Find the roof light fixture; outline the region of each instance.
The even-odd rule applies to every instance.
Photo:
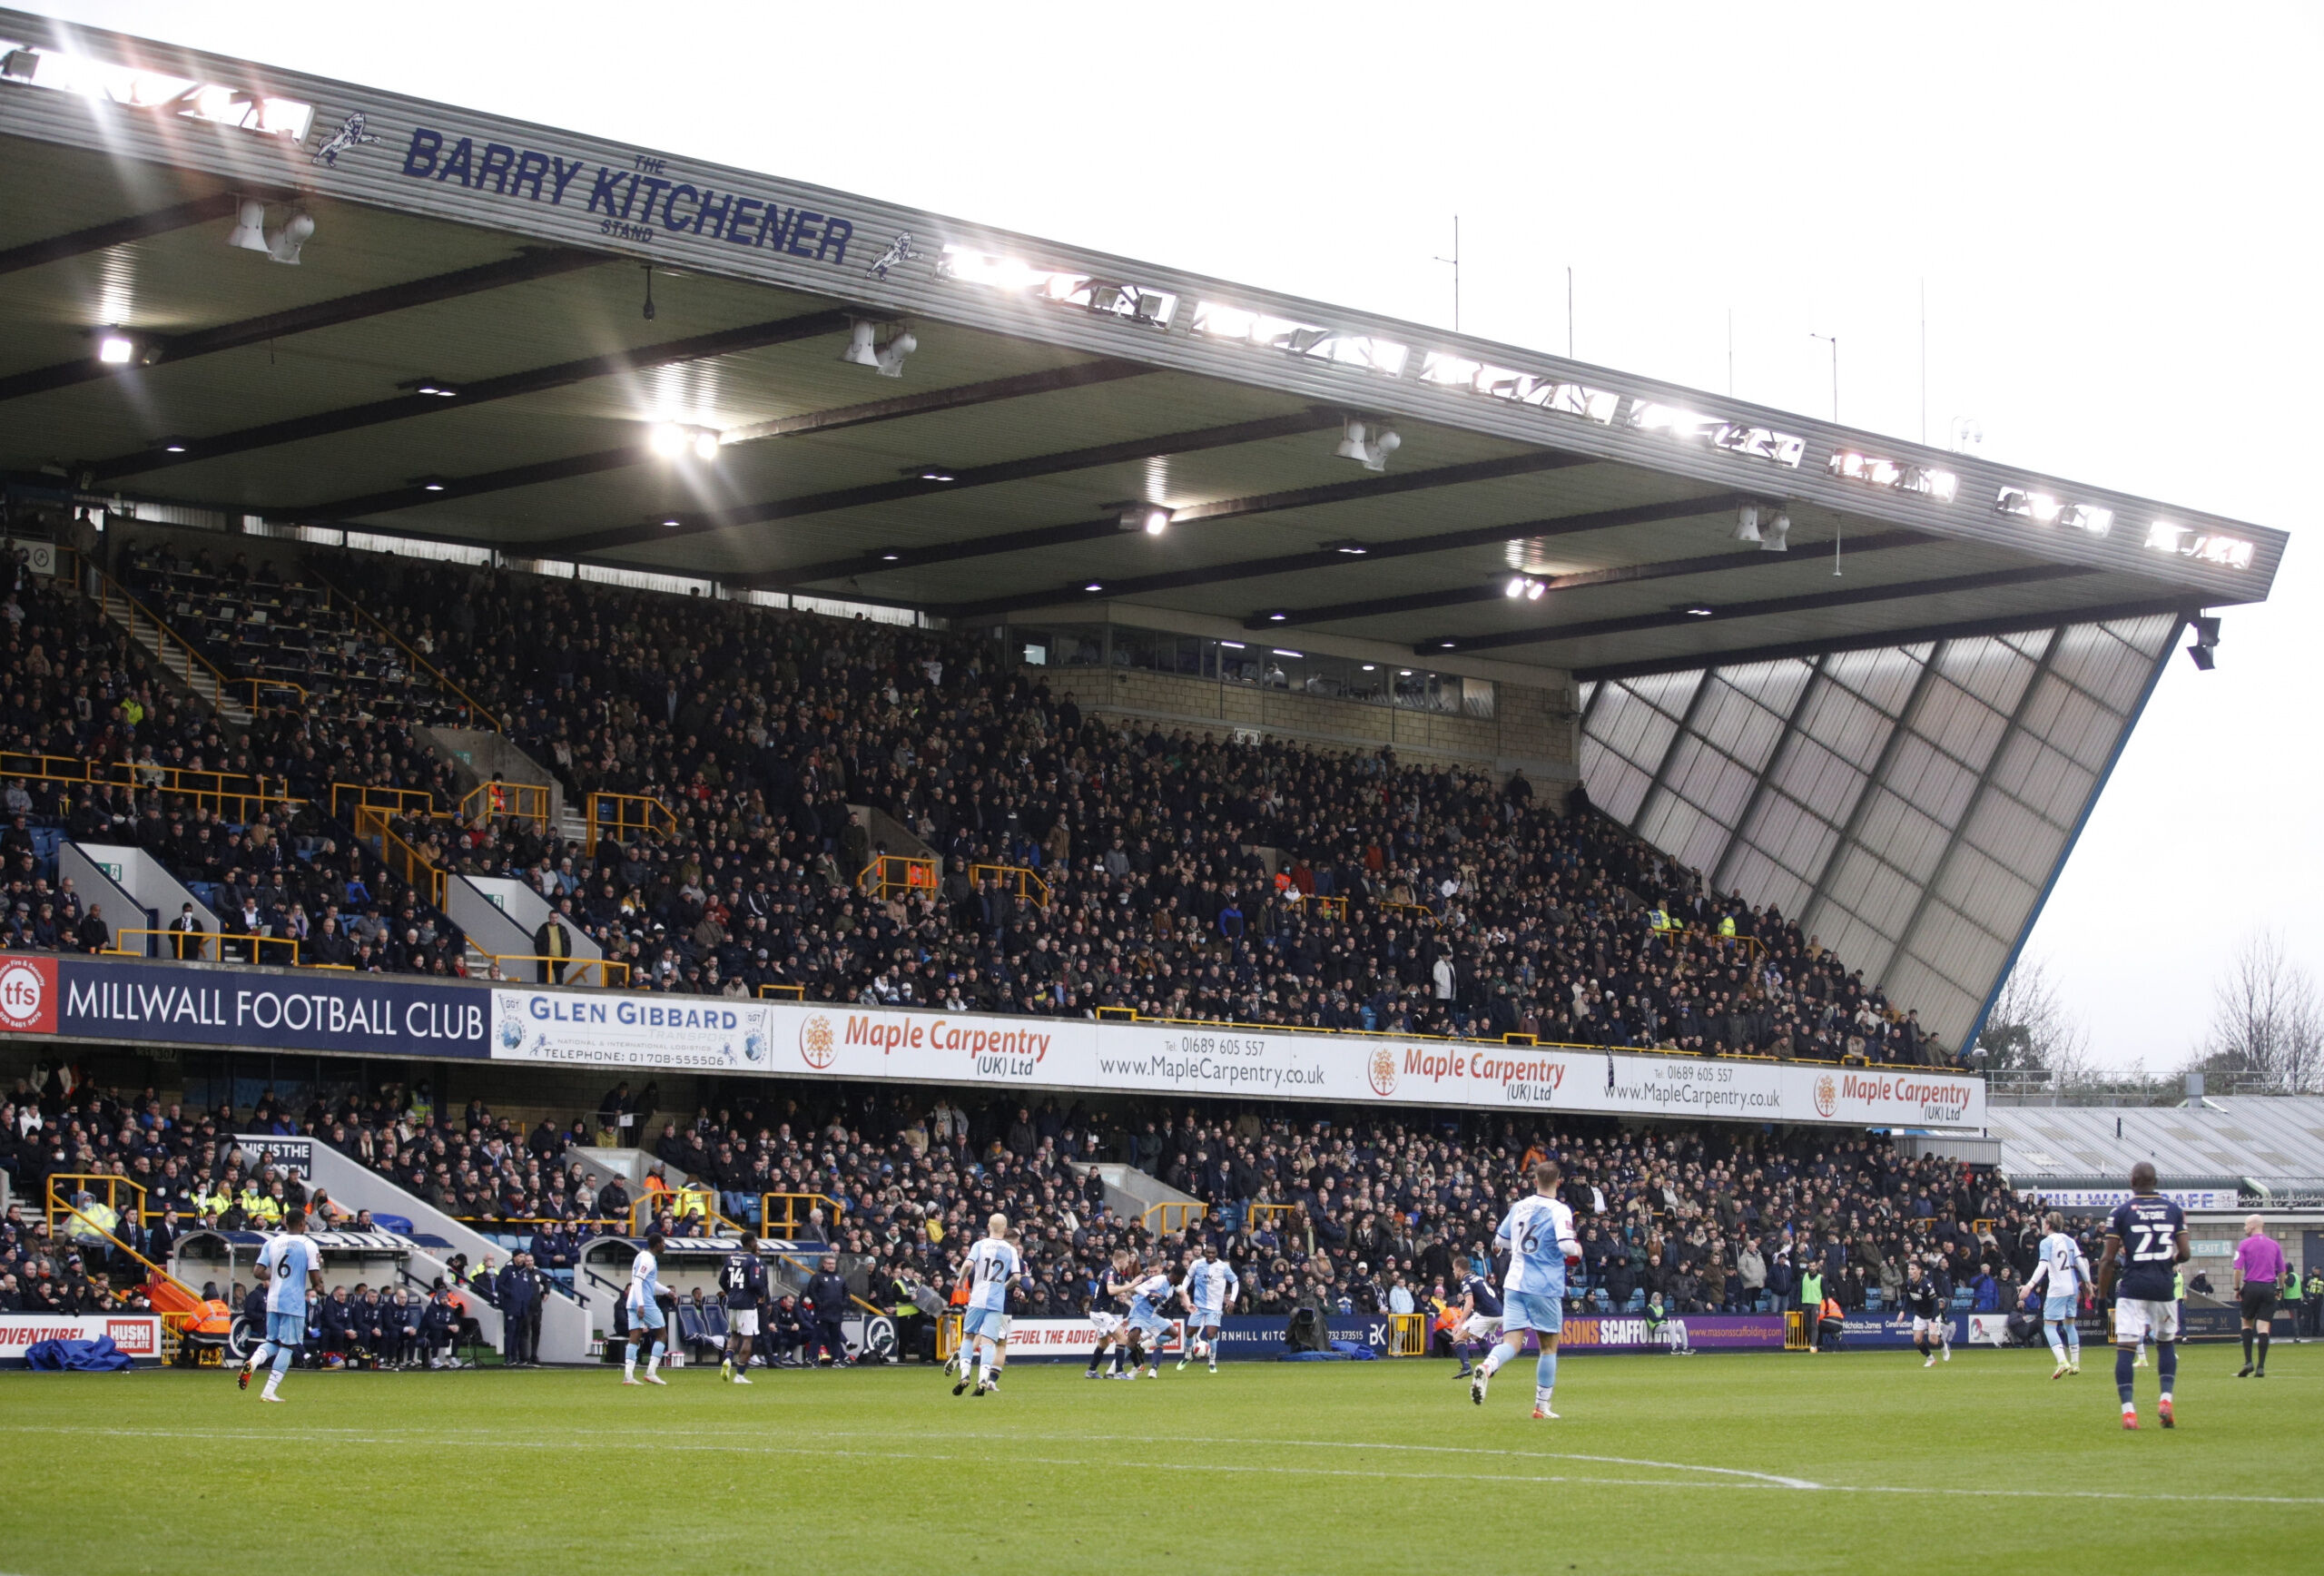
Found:
[[[1713,616],[1714,610],[1710,606],[1699,602],[1685,605],[1677,610],[1688,616],[1699,618]]]
[[[1085,592],[1097,593],[1103,591],[1103,582],[1094,580],[1086,584],[1083,588]]]
[[[268,250],[271,260],[280,264],[297,265],[300,262],[300,251],[316,228],[312,215],[303,209],[293,211],[276,232]]]
[[[2215,670],[2215,650],[2220,639],[2221,619],[2216,616],[2196,616],[2188,622],[2195,636],[2194,643],[2185,649],[2199,670],[2207,672]]]
[[[186,453],[191,446],[189,440],[182,438],[170,437],[160,439],[157,445],[162,452],[174,455]]]
[[[673,515],[665,517],[660,523],[665,529],[677,529],[683,522],[679,517]]]
[[[888,547],[878,550],[877,556],[883,563],[896,563],[901,560],[902,555],[899,549]]]
[[[1346,556],[1356,557],[1367,556],[1370,550],[1369,546],[1352,537],[1320,544],[1324,547]]]
[[[1344,418],[1343,438],[1334,449],[1335,457],[1357,460],[1368,470],[1377,472],[1384,470],[1388,458],[1401,445],[1401,437],[1391,428],[1378,421],[1356,417]]]
[[[1271,654],[1276,656],[1296,659],[1304,659],[1304,653],[1298,651],[1282,648],[1270,648]]]
[[[1117,529],[1125,532],[1141,532],[1149,536],[1159,536],[1166,531],[1173,517],[1173,511],[1159,505],[1139,504],[1122,510],[1117,517]]]
[[[937,466],[926,466],[919,468],[915,473],[917,479],[933,483],[950,483],[957,479],[957,474],[948,468]]]
[[[111,366],[126,366],[137,359],[138,346],[134,338],[117,328],[109,327],[100,330],[96,339],[95,354],[100,363]]]
[[[1265,616],[1269,622],[1286,622],[1290,615],[1285,610],[1271,610]]]
[[[429,378],[423,378],[414,381],[410,386],[411,391],[419,395],[450,399],[458,397],[458,389],[449,383],[440,379]]]
[[[261,201],[246,198],[240,201],[236,223],[230,231],[226,242],[230,247],[262,252],[271,251],[264,232],[263,224],[265,206]]]
[[[417,478],[415,484],[423,490],[431,493],[440,493],[446,490],[448,485],[447,478],[439,476],[427,476]]]
[[[893,327],[886,341],[877,340],[881,324],[872,319],[852,319],[850,342],[841,359],[844,363],[869,368],[885,377],[901,378],[904,360],[917,349],[917,338],[901,326]]]
[[[690,456],[704,462],[715,461],[721,447],[720,436],[714,429],[675,423],[656,423],[648,433],[648,448],[658,457],[673,459]]]

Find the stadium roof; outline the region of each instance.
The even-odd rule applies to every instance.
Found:
[[[2132,1164],[2150,1160],[2166,1183],[2183,1186],[2200,1179],[2229,1178],[2259,1182],[2273,1194],[2309,1196],[2324,1191],[2324,1098],[2230,1097],[2204,1099],[2200,1105],[2171,1107],[1993,1106],[1988,1111],[1988,1130],[2004,1140],[2002,1167],[2018,1186],[2123,1186]]]
[[[942,616],[1109,606],[1117,621],[1196,619],[1390,643],[1485,672],[1518,664],[1598,675],[2199,608],[2264,598],[2285,542],[2279,532],[1577,362],[720,165],[0,10],[0,138],[14,199],[0,216],[0,469],[73,495],[137,498],[911,606]],[[1736,539],[1741,505],[1789,519],[1787,553]],[[261,203],[252,250],[227,244],[248,203]],[[1149,505],[1173,511],[1160,535],[1119,527]]]

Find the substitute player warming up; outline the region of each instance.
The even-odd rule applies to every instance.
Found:
[[[1555,1163],[1544,1160],[1532,1168],[1535,1195],[1514,1205],[1496,1233],[1496,1246],[1505,1246],[1511,1256],[1502,1288],[1502,1334],[1500,1341],[1478,1366],[1470,1383],[1472,1404],[1482,1405],[1492,1376],[1520,1353],[1523,1331],[1532,1329],[1540,1343],[1533,1415],[1536,1420],[1555,1420],[1551,1405],[1568,1262],[1581,1257],[1571,1208],[1553,1196],[1562,1173]]]
[[[2164,1429],[2175,1427],[2173,1392],[2177,1365],[2176,1266],[2190,1256],[2189,1239],[2180,1207],[2157,1194],[2157,1173],[2152,1163],[2139,1162],[2130,1174],[2133,1197],[2116,1207],[2110,1219],[2097,1279],[2100,1295],[2115,1295],[2116,1377],[2124,1429],[2136,1430],[2139,1425],[2133,1396],[2135,1362],[2142,1340],[2151,1334],[2156,1344],[2156,1365],[2161,1389],[2158,1414]]]

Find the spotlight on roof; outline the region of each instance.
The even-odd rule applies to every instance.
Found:
[[[919,468],[914,474],[918,479],[932,483],[950,483],[957,480],[957,474],[949,468],[939,466],[927,466]]]
[[[1538,601],[1545,595],[1546,586],[1542,581],[1529,576],[1521,575],[1511,577],[1504,588],[1504,595],[1512,599],[1519,598]]]
[[[881,324],[872,320],[852,319],[850,342],[841,359],[844,363],[869,368],[885,377],[901,378],[904,360],[918,348],[916,337],[900,326],[892,329],[886,341],[877,340]]]
[[[720,440],[716,434],[703,429],[694,434],[692,443],[693,451],[696,458],[706,462],[716,459],[720,446]]]
[[[879,549],[877,556],[883,563],[896,563],[901,560],[902,555],[900,550],[892,547]]]
[[[1450,650],[1456,648],[1457,641],[1451,639],[1444,639],[1438,643],[1440,649]]]
[[[1334,451],[1336,457],[1358,460],[1366,469],[1376,472],[1384,470],[1388,457],[1401,446],[1401,438],[1392,428],[1374,420],[1351,417],[1344,419],[1344,437]]]
[[[1173,511],[1161,506],[1139,504],[1123,510],[1117,517],[1117,529],[1125,532],[1141,532],[1149,536],[1159,536],[1166,531],[1173,517]]]
[[[1513,576],[1506,583],[1505,595],[1512,599],[1523,596],[1527,582],[1523,576]]]
[[[272,261],[295,266],[300,263],[301,248],[316,229],[312,215],[302,209],[293,212],[276,232],[268,250]]]
[[[447,478],[439,476],[428,476],[418,478],[415,484],[423,490],[432,493],[440,493],[447,489]]]
[[[96,359],[103,364],[112,366],[128,365],[138,359],[139,342],[131,335],[117,328],[108,327],[98,331],[95,342]]]
[[[717,458],[721,445],[719,434],[708,428],[665,422],[655,424],[648,433],[648,447],[654,454],[665,458],[679,458],[689,455],[706,463]]]
[[[676,529],[681,526],[682,520],[677,515],[665,516],[660,521],[661,526],[666,529]]]
[[[1759,543],[1763,540],[1760,527],[1760,507],[1756,503],[1747,502],[1738,507],[1732,538],[1740,542]]]
[[[419,395],[448,399],[457,398],[458,392],[456,387],[445,380],[430,378],[423,378],[414,381],[410,386],[413,392]]]
[[[2221,620],[2217,616],[2200,616],[2189,620],[2190,626],[2195,636],[2194,643],[2185,649],[2199,670],[2207,672],[2213,671],[2215,666],[2215,649],[2220,640]]]
[[[1688,616],[1700,618],[1712,616],[1715,610],[1707,604],[1698,603],[1690,603],[1677,609]]]
[[[1787,512],[1778,510],[1768,518],[1762,527],[1763,535],[1761,544],[1762,551],[1777,552],[1787,551],[1787,537],[1792,520]]]
[[[1324,547],[1346,556],[1356,557],[1367,556],[1370,550],[1368,545],[1352,538],[1347,538],[1319,544]]]
[[[168,437],[159,440],[156,446],[164,453],[175,455],[189,452],[190,441],[186,438],[175,437]]]
[[[1085,592],[1097,593],[1103,591],[1103,582],[1094,580],[1086,584],[1083,588]]]
[[[263,229],[265,207],[261,201],[245,198],[239,202],[237,219],[227,238],[229,247],[269,253],[271,247]]]
[[[1283,622],[1287,621],[1289,616],[1287,612],[1283,610],[1272,610],[1265,615],[1266,619],[1271,622]]]

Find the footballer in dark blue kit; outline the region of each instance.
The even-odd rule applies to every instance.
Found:
[[[2177,1327],[2176,1277],[2179,1265],[2190,1256],[2189,1240],[2181,1207],[2159,1195],[2154,1166],[2142,1161],[2132,1169],[2132,1197],[2117,1207],[2109,1220],[2097,1282],[2102,1301],[2111,1293],[2115,1302],[2116,1377],[2124,1429],[2137,1430],[2139,1424],[2133,1395],[2134,1365],[2141,1341],[2151,1336],[2156,1344],[2156,1364],[2161,1390],[2158,1415],[2164,1429],[2175,1428],[2174,1397]]]
[[[753,1340],[758,1335],[768,1285],[764,1263],[753,1253],[739,1251],[730,1255],[720,1270],[719,1280],[729,1324],[726,1353],[721,1366],[722,1377],[735,1384],[750,1384],[747,1371]]]

